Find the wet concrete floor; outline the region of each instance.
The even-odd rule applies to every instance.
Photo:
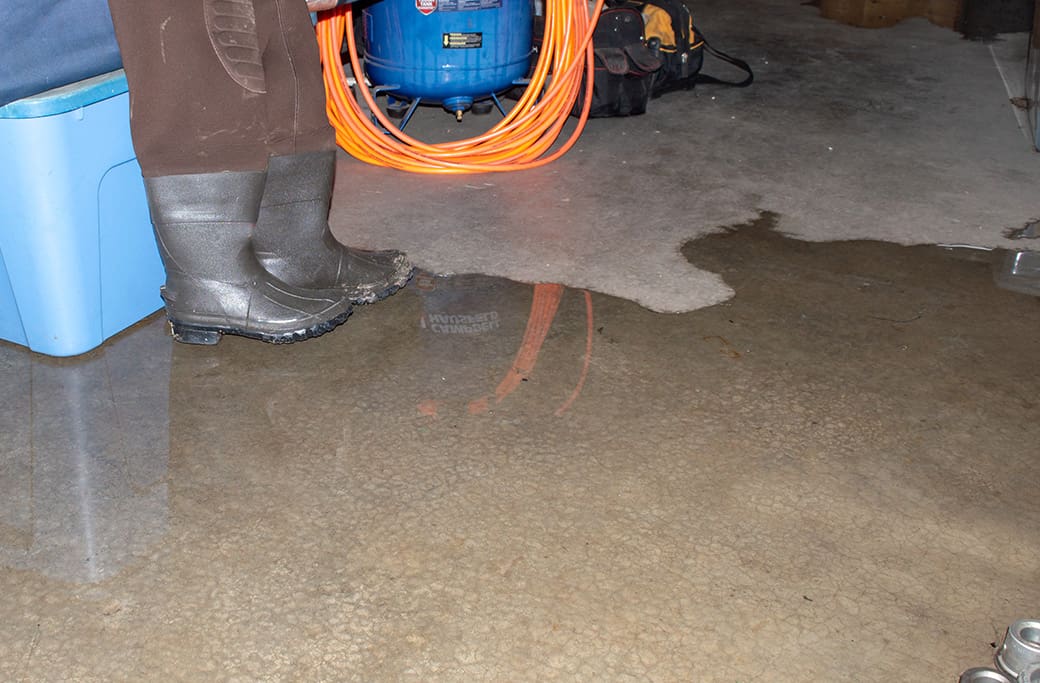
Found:
[[[658,315],[625,301],[548,284],[528,285],[480,276],[419,277],[404,293],[358,312],[344,327],[319,339],[282,348],[229,337],[213,349],[174,345],[155,316],[79,359],[49,359],[8,344],[0,352],[0,680],[359,680],[946,681],[991,659],[994,640],[1016,618],[1035,617],[1040,600],[1040,355],[1036,351],[1040,299],[994,287],[989,253],[865,242],[806,243],[780,236],[762,219],[685,245],[690,262],[721,274],[737,293],[728,303],[682,315]]]

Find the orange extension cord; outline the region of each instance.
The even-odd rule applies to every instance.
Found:
[[[316,31],[323,65],[329,118],[336,131],[337,143],[352,156],[369,163],[417,173],[435,173],[439,174],[516,171],[543,166],[563,156],[576,142],[587,120],[592,97],[592,78],[585,79],[583,108],[576,127],[564,144],[549,153],[560,134],[583,85],[583,75],[593,71],[592,33],[595,27],[585,0],[545,0],[545,30],[540,54],[529,84],[521,98],[499,123],[482,135],[454,142],[428,144],[404,134],[384,114],[365,85],[354,35],[352,9],[350,4],[319,14]],[[345,36],[352,70],[368,108],[382,127],[377,126],[359,104],[347,81],[340,55]],[[605,0],[597,0],[592,17],[598,17]]]

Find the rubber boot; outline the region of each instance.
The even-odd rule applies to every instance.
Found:
[[[283,281],[297,286],[318,288],[333,287],[343,289],[354,304],[371,303],[387,297],[406,285],[415,270],[400,251],[367,251],[345,247],[332,236],[328,221],[336,164],[336,151],[324,151],[269,157],[268,176],[253,244],[258,259],[268,271]]]
[[[239,335],[274,343],[288,343],[323,334],[346,320],[352,311],[349,299],[341,290],[312,290],[290,286],[271,275],[257,262],[251,243],[265,182],[265,172],[225,172],[145,178],[145,186],[157,241],[167,277],[162,294],[175,340],[187,343],[215,345],[223,334]]]

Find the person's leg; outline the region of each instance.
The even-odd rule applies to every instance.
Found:
[[[175,338],[188,343],[215,344],[222,334],[235,334],[275,342],[287,342],[321,334],[345,320],[351,311],[349,297],[342,291],[292,287],[269,274],[255,257],[252,241],[265,187],[270,133],[266,109],[268,89],[262,62],[262,44],[251,0],[109,0],[130,88],[132,136],[145,183],[154,230],[167,277],[162,293]]]
[[[266,115],[268,132],[266,142],[268,155],[273,156],[313,152],[332,151],[336,149],[335,134],[326,114],[326,98],[315,31],[304,0],[255,0],[257,29],[261,39],[261,60],[267,84]]]
[[[257,23],[264,42],[262,59],[267,80],[268,146],[271,155],[267,169],[269,175],[253,243],[258,258],[267,270],[288,283],[309,287],[341,287],[355,303],[370,303],[390,295],[406,284],[414,270],[401,253],[394,251],[373,252],[348,248],[335,241],[327,222],[336,169],[334,132],[327,119],[324,88],[316,38],[304,0],[257,0]]]
[[[266,112],[267,88],[252,3],[247,0],[109,0],[109,4],[130,89],[132,137],[144,177],[223,171],[265,171],[268,153],[265,143],[269,136]]]

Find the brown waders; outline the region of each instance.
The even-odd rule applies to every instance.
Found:
[[[316,41],[304,0],[108,0],[130,89],[131,131],[167,276],[163,294],[175,339],[191,343],[215,344],[222,334],[237,334],[273,342],[294,341],[323,333],[348,318],[352,303],[371,302],[389,295],[406,283],[413,269],[399,252],[370,252],[345,248],[332,237],[327,221],[335,167],[335,136],[325,114],[325,99]]]

